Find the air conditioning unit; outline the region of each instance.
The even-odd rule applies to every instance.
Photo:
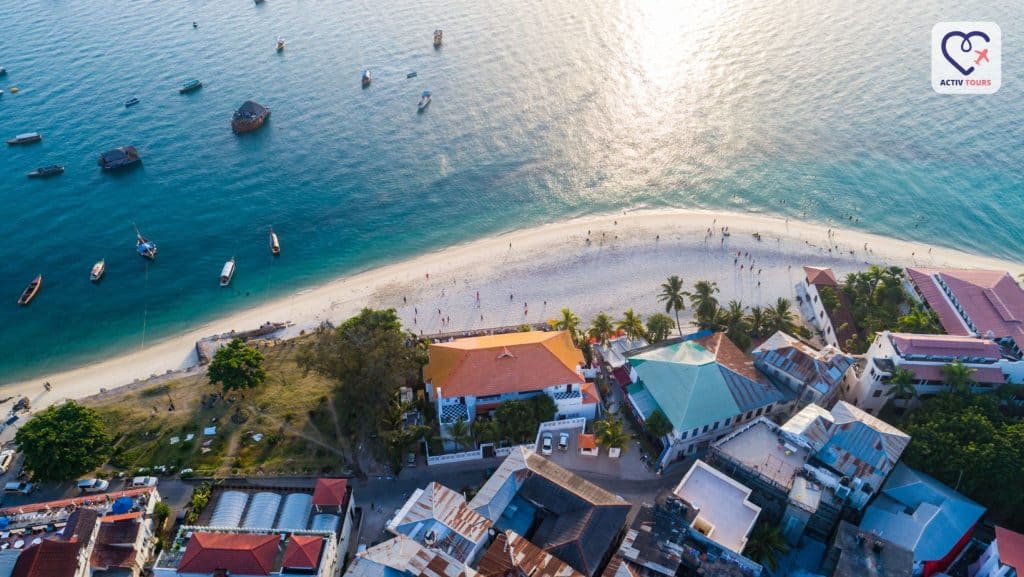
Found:
[[[846,500],[849,496],[851,491],[849,487],[841,485],[836,487],[835,492],[836,496],[841,500]]]

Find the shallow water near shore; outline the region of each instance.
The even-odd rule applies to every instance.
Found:
[[[133,2],[0,2],[0,62],[9,72],[0,78],[0,136],[39,130],[43,143],[0,150],[0,298],[0,382],[12,381],[128,351],[234,310],[298,291],[319,281],[478,237],[575,216],[640,207],[695,207],[769,213],[856,228],[1018,260],[1024,229],[1019,219],[1024,169],[1018,159],[1023,125],[1019,49],[1008,40],[1024,29],[1024,10],[968,2],[962,13],[998,22],[1006,39],[1002,91],[992,96],[961,98],[935,95],[929,86],[928,33],[935,22],[951,19],[940,3],[823,6],[770,1],[742,5],[601,0],[586,4],[533,0],[501,6],[461,0],[341,3],[329,1]],[[274,111],[264,129],[238,138],[229,131],[230,114],[246,99],[255,99]],[[143,166],[120,174],[102,174],[94,161],[99,152],[126,143],[139,148]],[[134,222],[160,247],[157,261],[149,265],[134,254]],[[42,292],[28,308],[13,304],[26,283],[40,271],[45,276]],[[67,165],[64,176],[28,181],[24,173],[52,162]],[[234,256],[239,269],[229,289],[217,285],[221,265]],[[269,224],[280,234],[283,254],[275,260],[266,248]],[[104,257],[108,274],[99,285],[88,283],[89,269]],[[203,79],[203,89],[183,96],[176,89],[189,78]],[[425,88],[435,96],[428,110],[417,115],[416,102]],[[445,29],[445,45],[437,51],[430,46],[433,28]],[[360,88],[361,69],[372,69],[373,84]],[[288,42],[282,54],[273,50],[278,35]],[[142,103],[127,110],[122,103],[133,95]]]

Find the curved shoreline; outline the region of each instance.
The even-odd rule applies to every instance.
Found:
[[[363,307],[396,307],[406,327],[431,333],[540,321],[555,317],[562,306],[570,307],[586,320],[599,309],[616,313],[631,306],[646,317],[659,306],[653,297],[659,283],[669,274],[680,274],[688,285],[701,278],[717,281],[722,290],[721,299],[739,298],[747,304],[762,304],[779,296],[790,296],[803,264],[831,265],[841,274],[864,266],[866,262],[881,264],[1005,269],[1016,275],[1024,271],[1024,264],[867,233],[757,214],[667,209],[589,216],[486,237],[336,279],[200,325],[181,334],[158,341],[143,350],[98,360],[66,371],[2,385],[6,395],[28,395],[36,408],[67,399],[76,399],[195,365],[195,341],[216,334],[253,329],[268,321],[294,323],[284,334],[289,337],[327,320],[338,321],[350,317]],[[727,225],[731,234],[723,240],[717,231]],[[53,384],[51,392],[42,393],[44,380]],[[752,262],[750,268],[739,268],[744,258]],[[709,227],[717,233],[707,238]]]

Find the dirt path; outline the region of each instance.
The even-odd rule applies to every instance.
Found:
[[[218,469],[216,475],[221,478],[230,477],[231,470],[236,462],[242,433],[240,430],[235,430],[229,440],[221,465]]]

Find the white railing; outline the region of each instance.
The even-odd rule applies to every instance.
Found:
[[[446,463],[464,462],[465,461],[477,460],[483,458],[482,452],[481,448],[476,450],[442,455],[430,456],[427,459],[427,464],[428,466]]]
[[[577,428],[584,428],[586,424],[586,418],[581,417],[544,422],[538,427],[538,432],[549,430],[555,430]]]

